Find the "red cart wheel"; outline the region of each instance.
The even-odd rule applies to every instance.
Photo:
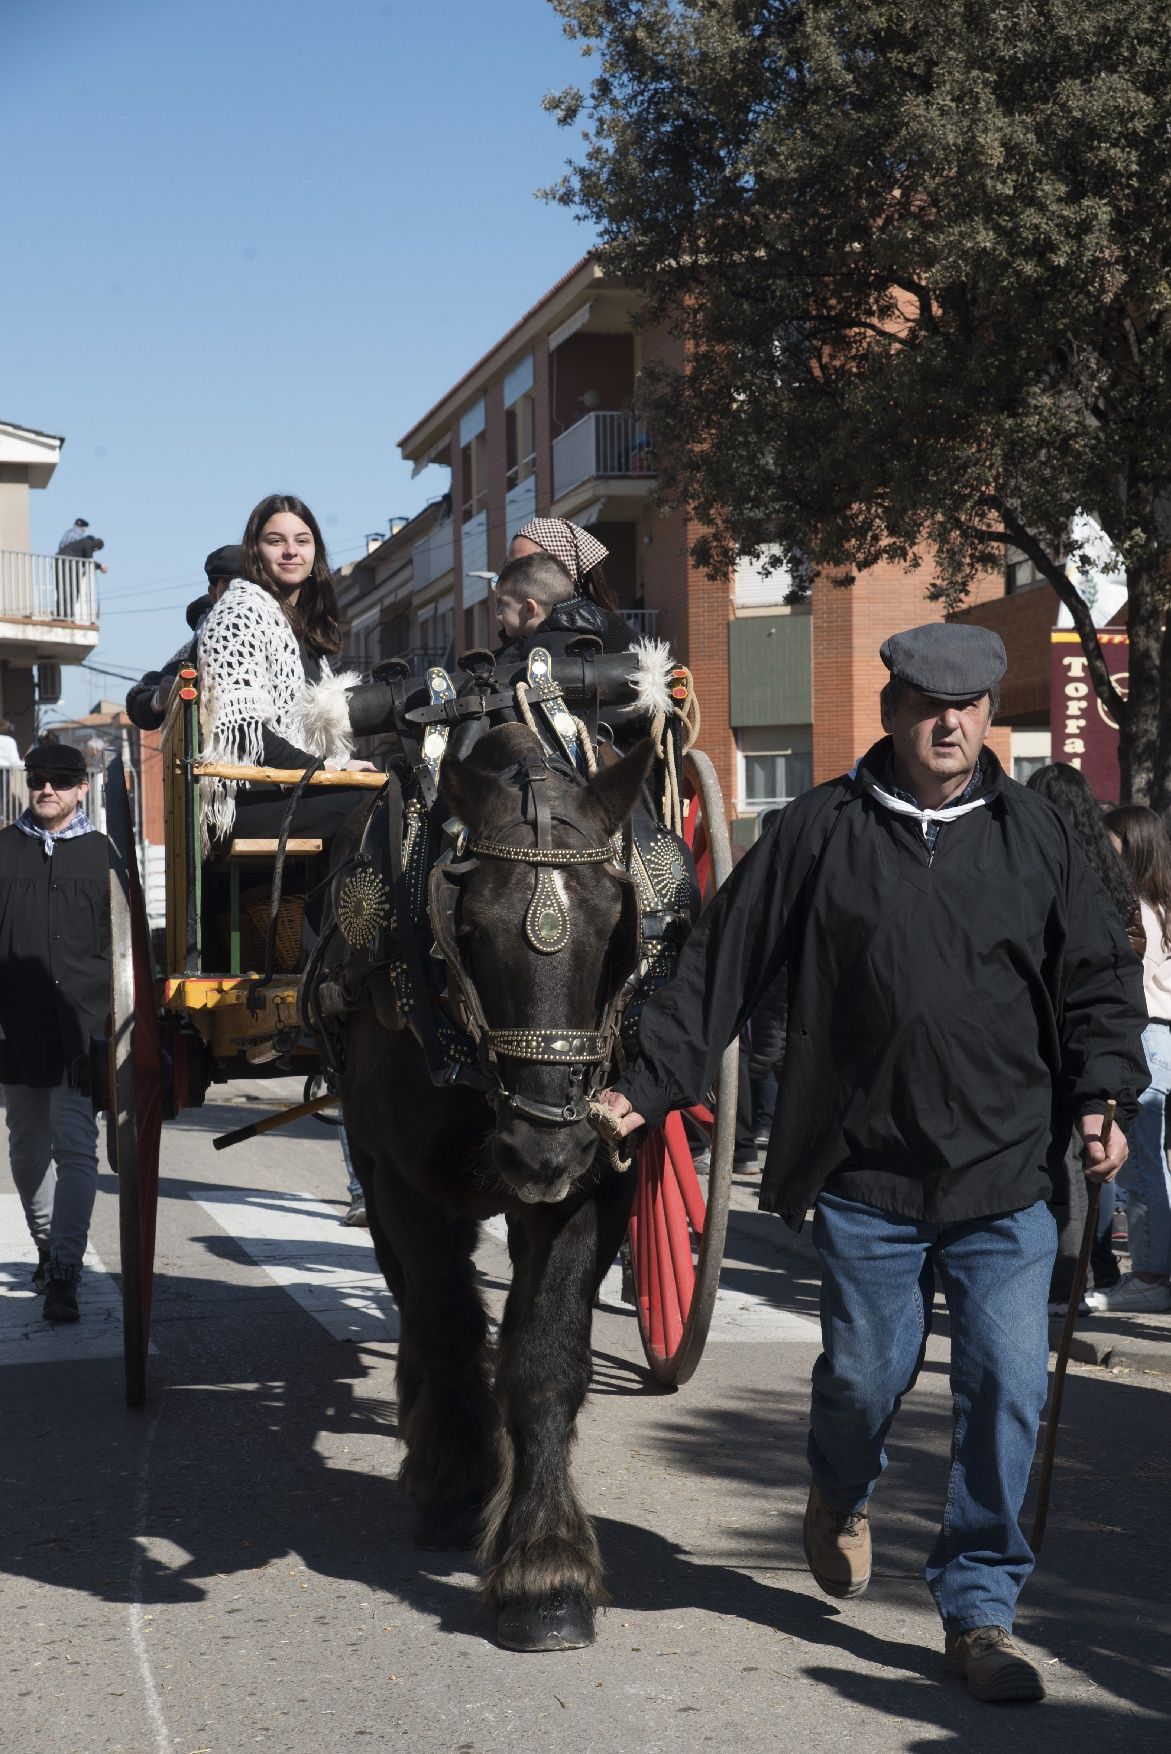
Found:
[[[109,1040],[107,1156],[118,1177],[126,1400],[133,1407],[145,1400],[158,1190],[159,1153],[163,1108],[161,1040],[150,957],[149,930],[139,876],[124,774],[120,758],[106,772],[106,830],[111,844],[111,1024]]]
[[[674,1110],[661,1127],[649,1130],[638,1157],[638,1182],[628,1235],[640,1334],[647,1361],[657,1381],[673,1384],[685,1382],[693,1373],[702,1354],[716,1298],[730,1202],[738,1077],[738,1045],[733,1041],[722,1059],[713,1108],[697,1107],[684,1111],[709,1150],[707,1174],[697,1169],[683,1113]],[[684,837],[695,859],[697,876],[705,904],[731,871],[731,850],[720,788],[711,761],[696,750],[685,758]]]

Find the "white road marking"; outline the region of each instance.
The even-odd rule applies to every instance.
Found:
[[[284,1289],[336,1339],[358,1343],[395,1341],[399,1335],[398,1313],[376,1261],[367,1229],[341,1225],[338,1208],[305,1194],[206,1188],[190,1197],[244,1248],[253,1261],[278,1285]]]
[[[778,1306],[767,1298],[720,1285],[708,1335],[708,1343],[759,1341],[784,1341],[817,1344],[820,1338],[819,1323]],[[607,1312],[633,1316],[634,1310],[621,1299],[621,1266],[616,1261],[607,1272],[600,1289],[600,1306]],[[488,1219],[482,1228],[504,1248],[507,1240],[506,1220],[501,1216]]]
[[[87,1250],[79,1295],[82,1318],[77,1323],[55,1324],[44,1321],[42,1299],[32,1290],[31,1277],[38,1256],[29,1235],[18,1195],[0,1195],[0,1365],[69,1362],[123,1355],[123,1334],[120,1290],[91,1244]]]
[[[167,1724],[146,1641],[143,1596],[143,1579],[149,1539],[146,1533],[150,1464],[162,1403],[158,1399],[150,1416],[151,1424],[141,1453],[139,1477],[135,1500],[134,1525],[135,1554],[131,1570],[130,1636],[142,1683],[145,1702],[154,1733],[156,1754],[167,1754],[173,1745]]]

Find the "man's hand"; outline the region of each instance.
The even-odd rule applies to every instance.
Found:
[[[623,1138],[647,1124],[644,1117],[634,1110],[626,1097],[614,1090],[603,1090],[597,1097],[598,1104],[607,1110],[613,1118],[614,1133],[617,1138]]]
[[[1128,1156],[1128,1147],[1125,1135],[1115,1122],[1104,1148],[1100,1137],[1104,1117],[1094,1113],[1080,1118],[1077,1124],[1083,1140],[1083,1166],[1087,1181],[1104,1183],[1113,1182]]]
[[[167,676],[162,679],[157,686],[151,698],[151,703],[156,713],[165,715],[171,695],[178,682],[178,676]]]

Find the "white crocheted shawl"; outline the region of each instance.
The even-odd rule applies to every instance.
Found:
[[[261,765],[263,758],[262,726],[266,725],[299,748],[342,762],[353,749],[346,691],[361,679],[355,671],[334,675],[322,657],[320,683],[307,683],[297,641],[287,617],[273,596],[259,585],[236,578],[209,613],[198,635],[201,755],[204,760],[240,765]],[[235,817],[236,781],[201,780],[203,845],[229,838]]]

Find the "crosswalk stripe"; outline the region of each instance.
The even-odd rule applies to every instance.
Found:
[[[31,1276],[37,1260],[36,1250],[30,1238],[18,1195],[0,1195],[0,1365],[61,1363],[122,1356],[123,1338],[120,1291],[91,1244],[87,1250],[79,1296],[82,1318],[77,1323],[53,1324],[42,1319],[42,1300],[32,1289]]]
[[[337,1339],[357,1343],[395,1341],[399,1334],[398,1312],[377,1265],[367,1230],[342,1226],[337,1208],[306,1194],[205,1187],[189,1196],[243,1247],[255,1264]]]

